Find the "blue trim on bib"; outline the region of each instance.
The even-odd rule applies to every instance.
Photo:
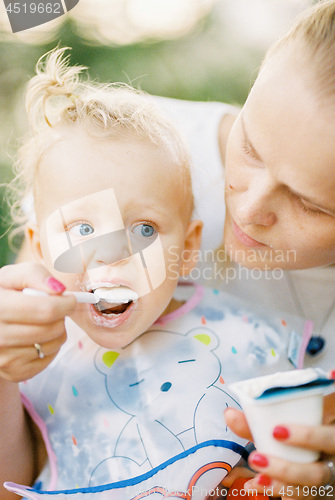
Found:
[[[99,486],[79,488],[78,489],[47,491],[39,490],[32,488],[27,488],[27,491],[47,495],[86,493],[97,493],[114,489],[127,487],[136,485],[152,477],[161,470],[178,461],[194,453],[199,449],[211,446],[225,448],[229,449],[238,454],[240,454],[243,459],[247,460],[249,453],[244,447],[232,441],[224,440],[210,440],[199,444],[179,454],[144,474],[133,478]]]

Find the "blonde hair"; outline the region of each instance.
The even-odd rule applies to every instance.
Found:
[[[261,70],[284,48],[293,43],[300,42],[304,50],[300,57],[305,57],[304,62],[307,62],[311,70],[312,77],[313,89],[316,93],[316,97],[324,96],[329,97],[335,93],[335,0],[324,0],[305,10],[299,18],[294,23],[289,31],[273,44],[267,52],[262,65]]]
[[[99,138],[109,138],[122,135],[132,136],[141,139],[148,139],[154,144],[164,148],[171,159],[171,166],[178,166],[179,172],[172,169],[171,173],[181,185],[184,195],[186,216],[189,221],[193,208],[193,197],[191,184],[190,163],[188,152],[183,141],[171,123],[158,111],[148,95],[124,83],[104,84],[80,80],[81,73],[88,68],[81,66],[69,66],[69,56],[63,55],[68,48],[57,48],[44,55],[37,63],[35,76],[29,82],[26,95],[26,109],[30,125],[30,132],[28,137],[19,149],[14,169],[16,176],[10,187],[10,199],[12,220],[21,228],[33,214],[32,199],[39,162],[45,152],[58,140],[56,130],[63,126],[73,127],[80,126],[91,136]]]

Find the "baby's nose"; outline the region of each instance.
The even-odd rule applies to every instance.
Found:
[[[61,272],[79,274],[91,269],[106,265],[116,263],[127,258],[131,255],[126,230],[120,230],[104,234],[90,239],[78,245],[73,246],[59,256],[54,263],[55,269]]]
[[[96,245],[93,238],[92,243],[90,263],[87,269],[89,269],[103,265],[109,265],[118,262],[127,258],[131,255],[128,238],[125,230],[118,230],[96,238],[99,239]]]

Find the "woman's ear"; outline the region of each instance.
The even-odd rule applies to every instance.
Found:
[[[42,251],[41,252],[40,234],[38,226],[36,224],[28,223],[25,229],[26,246],[27,246],[32,258],[33,259],[38,262],[43,260]]]
[[[180,271],[181,276],[187,276],[195,266],[199,259],[199,254],[201,242],[202,231],[203,225],[202,221],[198,220],[192,220],[189,224],[186,233],[184,248],[182,255]]]

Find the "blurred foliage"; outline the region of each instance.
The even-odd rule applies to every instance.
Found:
[[[10,247],[8,243],[8,239],[10,228],[10,218],[9,213],[8,206],[5,199],[5,188],[1,186],[0,191],[0,233],[1,237],[0,242],[0,267],[4,265],[13,261],[14,254]],[[4,184],[10,180],[10,169],[6,166],[0,165],[1,171],[0,169],[1,179]]]
[[[127,82],[150,93],[170,97],[194,100],[214,100],[238,104],[243,104],[249,90],[258,65],[263,54],[255,49],[238,49],[223,25],[216,20],[215,11],[202,21],[193,33],[178,39],[157,42],[153,41],[125,46],[104,46],[87,43],[77,32],[74,24],[68,20],[63,23],[55,42],[42,45],[31,45],[5,39],[0,42],[0,143],[1,147],[0,162],[0,183],[7,182],[11,174],[11,157],[15,152],[18,138],[24,133],[26,126],[23,104],[24,85],[34,73],[35,64],[40,56],[57,45],[71,47],[70,63],[88,66],[90,77],[102,82],[113,81]],[[0,239],[0,266],[13,261],[14,255],[8,248],[8,238],[5,236]],[[1,235],[5,233],[8,227],[5,202],[1,191]]]

